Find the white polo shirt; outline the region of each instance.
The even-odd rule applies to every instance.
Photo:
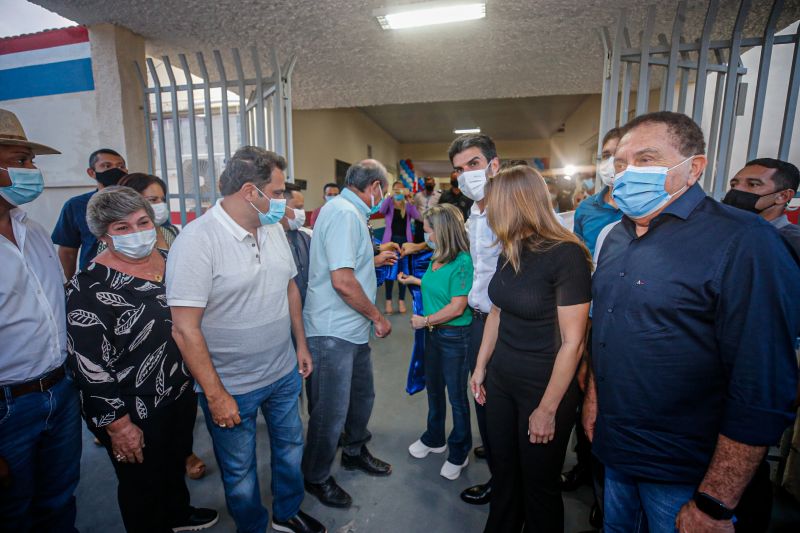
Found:
[[[22,209],[14,208],[10,213],[13,232],[17,246],[4,237],[0,237],[0,255],[3,271],[0,279],[0,386],[23,383],[38,377],[61,366],[65,362],[67,346],[64,284],[65,278],[53,245],[48,234],[42,226],[30,219]]]
[[[297,362],[290,335],[291,327],[288,304],[287,288],[297,271],[283,228],[279,223],[260,227],[257,232],[258,239],[234,221],[223,208],[220,200],[202,216],[188,225],[177,237],[168,254],[166,274],[167,303],[172,307],[205,307],[201,326],[214,366],[229,394],[244,394],[271,384],[294,370]]]
[[[473,284],[468,296],[468,302],[469,306],[484,313],[490,313],[492,303],[488,295],[488,286],[497,268],[497,262],[501,250],[500,246],[494,244],[496,238],[488,223],[486,211],[481,212],[476,202],[472,207],[466,226],[470,242],[470,252],[474,266],[473,275]]]

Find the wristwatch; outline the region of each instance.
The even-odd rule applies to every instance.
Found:
[[[693,499],[698,509],[712,518],[716,520],[731,520],[734,516],[734,510],[728,508],[724,503],[704,492],[697,491],[694,495]]]

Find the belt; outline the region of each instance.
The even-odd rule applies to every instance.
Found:
[[[40,378],[26,382],[7,386],[10,390],[11,397],[16,397],[35,392],[45,392],[61,381],[65,376],[64,366],[63,365]],[[0,400],[7,399],[4,387],[0,387]]]
[[[478,309],[474,308],[471,308],[473,318],[483,321],[485,321],[488,316],[488,314],[483,312]]]
[[[443,325],[433,325],[432,328],[435,329],[453,329],[462,328],[466,326],[461,326],[447,325],[441,324]]]

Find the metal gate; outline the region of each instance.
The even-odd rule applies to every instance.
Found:
[[[760,47],[760,53],[755,93],[752,97],[752,115],[747,142],[747,161],[758,156],[773,53],[777,46],[793,47],[784,109],[779,120],[770,117],[774,124],[781,123],[778,153],[760,154],[788,160],[800,89],[800,27],[792,34],[776,36],[776,26],[784,6],[784,0],[774,0],[762,35],[748,37],[742,34],[753,3],[749,0],[740,0],[736,17],[729,39],[711,40],[719,10],[719,0],[709,0],[700,36],[683,35],[687,13],[687,2],[678,3],[670,37],[663,34],[655,36],[656,6],[647,7],[643,30],[639,34],[637,46],[632,46],[627,12],[621,10],[612,32],[607,26],[598,30],[605,50],[604,75],[598,148],[604,134],[613,127],[624,124],[633,117],[655,110],[666,110],[686,113],[702,126],[706,136],[709,163],[702,181],[703,188],[718,199],[724,195],[729,174],[737,117],[745,114],[748,85],[741,80],[748,71],[742,64],[742,54],[753,47]],[[634,83],[636,100],[632,102]],[[654,36],[659,44],[652,44]]]
[[[213,51],[216,76],[212,78],[202,52],[195,53],[193,72],[185,54],[178,54],[178,66],[166,55],[159,61],[148,57],[145,65],[135,64],[144,95],[143,104],[149,173],[160,175],[167,184],[171,212],[178,208],[181,225],[203,213],[220,195],[216,180],[231,152],[244,145],[253,145],[272,150],[288,160],[288,178],[293,179],[291,79],[296,60],[293,55],[284,65],[280,64],[275,50],[271,48],[267,61],[254,45],[249,51],[249,63],[244,63],[238,48],[232,49],[227,62],[219,50]],[[262,64],[270,66],[270,76],[263,75]]]

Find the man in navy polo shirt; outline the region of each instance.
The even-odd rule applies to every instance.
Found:
[[[117,152],[107,148],[96,150],[90,156],[87,174],[98,183],[96,190],[70,198],[64,205],[51,237],[54,244],[58,245],[58,255],[67,280],[75,274],[77,265],[79,269],[85,268],[96,255],[98,241],[89,230],[86,221],[86,208],[90,198],[98,191],[107,186],[116,185],[128,172],[124,158]]]
[[[593,282],[593,373],[584,407],[584,427],[593,439],[592,450],[606,467],[604,532],[611,533],[635,531],[646,522],[650,532],[679,531],[703,532],[732,531],[750,517],[738,507],[743,494],[762,462],[768,446],[775,444],[795,415],[792,408],[797,386],[797,364],[793,345],[800,323],[800,267],[778,232],[759,216],[721,204],[706,195],[697,183],[706,166],[705,143],[699,126],[683,114],[662,112],[639,116],[628,124],[615,154],[614,199],[625,215],[608,233],[601,249]]]

